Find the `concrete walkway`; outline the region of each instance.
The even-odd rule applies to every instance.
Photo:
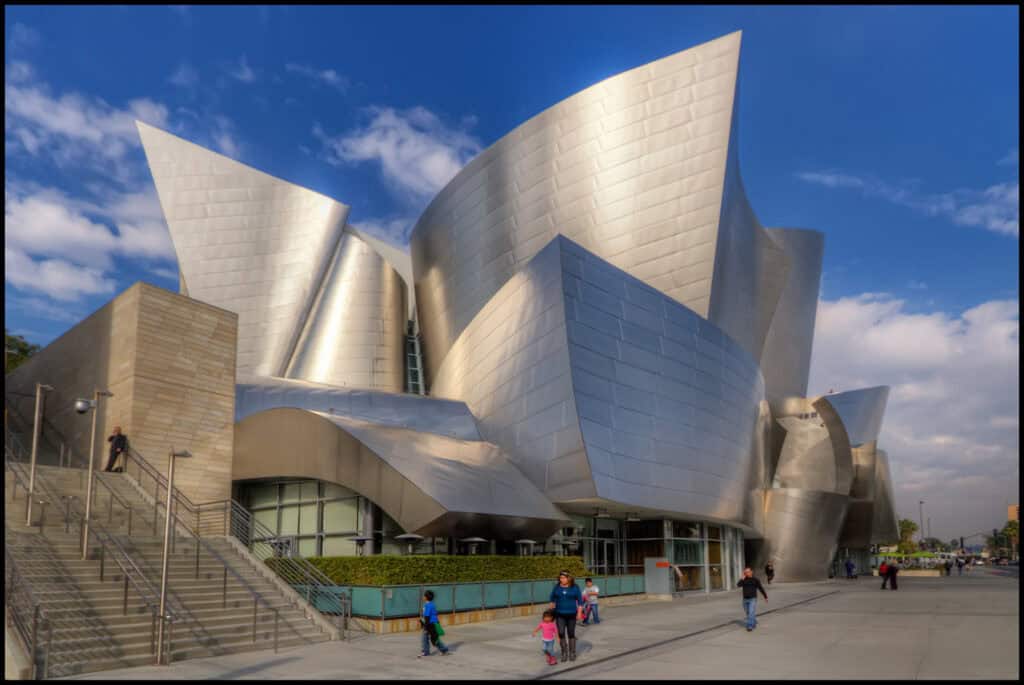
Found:
[[[274,653],[266,651],[182,662],[166,667],[149,667],[90,674],[77,679],[391,679],[412,678],[473,679],[592,678],[596,679],[767,678],[842,679],[879,678],[1018,678],[1019,645],[1017,579],[973,572],[969,577],[907,578],[896,592],[880,591],[876,579],[800,584],[776,584],[769,587],[769,603],[759,602],[759,629],[746,633],[737,592],[712,596],[694,595],[671,602],[642,602],[628,606],[606,607],[601,625],[578,628],[578,660],[549,667],[541,656],[539,639],[529,636],[539,617],[517,618],[450,628],[446,637],[453,654],[417,659],[419,634],[359,635],[350,642],[332,642]]]

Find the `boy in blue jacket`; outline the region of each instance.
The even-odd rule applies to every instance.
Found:
[[[430,589],[423,594],[425,602],[422,611],[421,626],[423,627],[422,640],[422,650],[419,657],[425,657],[430,655],[430,644],[432,643],[438,648],[442,655],[449,655],[449,649],[440,638],[437,632],[439,621],[437,611],[433,602],[434,594]]]

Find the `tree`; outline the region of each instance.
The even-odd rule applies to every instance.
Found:
[[[40,347],[29,342],[19,335],[11,335],[5,327],[5,342],[7,359],[6,364],[6,372],[9,373],[26,361],[35,353],[39,351]]]
[[[909,519],[899,519],[900,541],[898,547],[898,552],[902,554],[911,553],[917,550],[917,546],[913,541],[913,536],[917,531],[919,527],[915,522]]]
[[[1011,547],[1011,556],[1016,556],[1014,553],[1018,550],[1019,542],[1019,521],[1008,521],[1002,530],[1001,534]]]
[[[960,543],[959,539],[955,538],[950,540],[949,545],[950,550],[957,551],[960,549]]]

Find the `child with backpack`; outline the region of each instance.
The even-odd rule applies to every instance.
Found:
[[[433,602],[434,594],[430,589],[424,593],[424,603],[420,621],[423,629],[421,654],[417,658],[430,656],[430,643],[434,644],[444,656],[449,654],[449,649],[440,638],[444,633],[439,621],[437,611]]]

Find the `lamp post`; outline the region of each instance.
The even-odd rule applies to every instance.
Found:
[[[919,500],[919,514],[921,537],[921,542],[923,543],[925,535],[925,527],[923,513],[923,508],[924,500]]]
[[[44,390],[51,391],[55,388],[48,385],[36,383],[35,406],[33,424],[33,432],[30,462],[30,467],[28,496],[26,510],[26,526],[30,526],[32,517],[32,507],[37,460],[38,442],[40,430],[39,422],[40,416],[41,395]]]
[[[113,393],[95,388],[93,400],[81,399],[76,399],[74,406],[76,413],[83,414],[91,410],[92,414],[91,440],[90,445],[86,486],[87,486],[84,521],[82,527],[82,559],[86,561],[88,553],[88,539],[91,515],[95,454],[97,418],[98,412],[98,402],[100,397],[112,397]]]
[[[172,514],[174,467],[176,458],[188,458],[192,456],[190,452],[184,450],[175,452],[172,447],[169,453],[168,461],[167,492],[164,539],[163,544],[159,610],[159,620],[157,636],[157,665],[161,665],[163,661],[163,651],[164,633],[166,621],[166,602],[168,575],[170,538],[172,533]]]
[[[393,539],[407,543],[407,554],[412,555],[413,553],[415,544],[424,539],[424,537],[420,535],[412,533],[406,533],[397,536]]]

